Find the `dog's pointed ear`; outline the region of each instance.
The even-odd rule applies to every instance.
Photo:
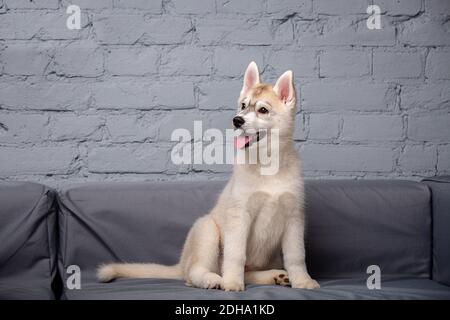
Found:
[[[259,72],[258,68],[255,62],[253,60],[248,66],[245,72],[243,86],[241,92],[241,94],[243,94],[257,84],[260,83]]]
[[[293,81],[293,74],[291,70],[288,70],[280,76],[275,85],[273,89],[277,95],[285,104],[290,106],[295,105],[295,101],[296,97],[294,84]]]

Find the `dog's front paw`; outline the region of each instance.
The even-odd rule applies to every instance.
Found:
[[[223,282],[223,290],[228,291],[243,291],[245,287],[244,282],[237,279],[231,278],[233,279],[224,279]]]
[[[222,277],[217,274],[213,273],[209,273],[205,275],[204,275],[201,287],[207,289],[220,289],[222,286]]]
[[[291,278],[291,284],[292,288],[309,289],[316,289],[320,288],[320,286],[318,282],[308,277],[308,278],[301,279],[294,281],[293,282]]]

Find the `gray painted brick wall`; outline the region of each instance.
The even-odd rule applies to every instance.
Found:
[[[0,179],[38,181],[57,186],[68,182],[130,180],[222,179],[229,175],[230,166],[187,165],[177,166],[170,161],[170,152],[174,143],[169,140],[173,130],[182,127],[192,130],[194,120],[202,120],[204,129],[212,127],[224,129],[230,126],[245,67],[252,59],[258,63],[264,80],[273,82],[284,70],[293,69],[299,94],[299,110],[295,140],[304,161],[305,175],[310,178],[396,178],[419,179],[425,176],[450,173],[450,1],[444,0],[191,0],[0,0]],[[66,29],[66,7],[71,4],[80,5],[82,12],[82,30]],[[366,27],[367,7],[372,3],[381,7],[381,30],[370,30]]]

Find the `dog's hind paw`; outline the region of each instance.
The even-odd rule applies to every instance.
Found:
[[[275,284],[278,285],[285,286],[289,286],[291,285],[289,280],[287,272],[283,270],[278,271],[276,274],[273,278]],[[276,269],[275,271],[277,271]]]

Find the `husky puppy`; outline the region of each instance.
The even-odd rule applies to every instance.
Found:
[[[278,169],[275,174],[261,175],[262,164],[258,161],[252,164],[235,164],[232,176],[211,212],[196,221],[189,232],[178,264],[171,266],[165,266],[151,263],[109,264],[99,267],[97,276],[100,281],[106,282],[118,277],[131,278],[159,278],[184,279],[187,285],[202,288],[215,288],[227,291],[243,291],[246,284],[277,285],[289,285],[295,288],[313,289],[319,288],[319,284],[309,276],[305,263],[304,234],[304,191],[300,160],[293,143],[293,137],[296,109],[296,95],[292,72],[288,71],[281,75],[274,86],[260,82],[259,73],[256,63],[251,62],[245,73],[243,85],[238,102],[238,113],[233,119],[234,127],[242,133],[235,141],[236,147],[246,151],[254,148],[264,139],[270,139],[271,135],[267,134],[262,137],[260,133],[264,130],[268,133],[276,128],[280,136],[277,140],[268,142],[278,144]]]

